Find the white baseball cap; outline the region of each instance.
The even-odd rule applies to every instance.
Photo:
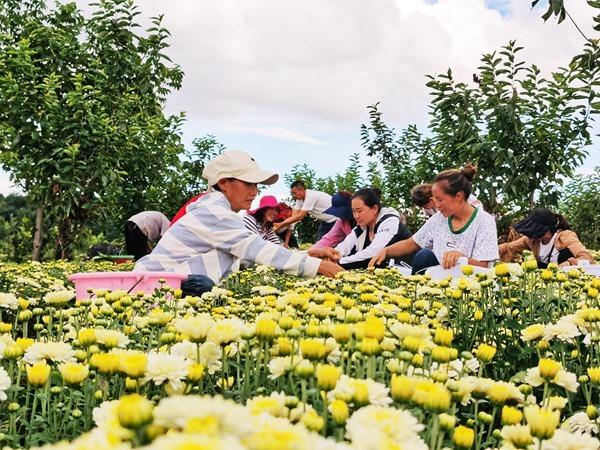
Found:
[[[273,172],[267,171],[260,169],[255,159],[245,152],[236,150],[230,150],[222,153],[206,165],[202,173],[203,178],[207,180],[209,188],[217,184],[219,180],[226,178],[234,178],[245,182],[270,185],[278,181],[279,175]]]

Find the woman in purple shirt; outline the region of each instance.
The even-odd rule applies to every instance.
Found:
[[[332,196],[332,206],[324,211],[325,214],[332,215],[339,218],[335,223],[331,230],[327,233],[316,243],[308,251],[318,248],[329,247],[334,248],[347,237],[356,225],[356,222],[352,214],[351,201],[352,193],[345,191],[340,191]]]

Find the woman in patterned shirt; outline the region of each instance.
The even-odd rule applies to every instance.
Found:
[[[243,222],[246,228],[253,233],[260,235],[263,239],[279,245],[283,245],[282,241],[277,235],[273,229],[273,223],[279,212],[277,199],[273,196],[263,196],[260,201],[259,205],[256,209],[247,211],[246,215],[243,216]]]

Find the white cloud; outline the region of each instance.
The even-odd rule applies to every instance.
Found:
[[[531,10],[528,0],[303,0],[169,0],[144,0],[137,3],[142,14],[137,19],[147,26],[149,17],[164,14],[164,25],[171,33],[170,46],[165,52],[186,71],[182,89],[170,95],[166,106],[169,112],[187,111],[188,123],[184,129],[186,142],[203,134],[212,134],[222,142],[240,142],[231,132],[247,134],[249,148],[258,143],[251,136],[265,138],[257,147],[270,148],[269,139],[314,145],[302,152],[302,158],[317,169],[324,166],[325,174],[346,168],[349,154],[360,150],[358,127],[369,119],[365,107],[380,100],[385,120],[399,130],[415,122],[422,128],[427,122],[429,98],[425,75],[443,73],[451,66],[456,78],[470,82],[483,54],[497,50],[513,38],[526,49],[520,55],[529,63],[536,63],[545,73],[564,65],[583,47],[584,40],[568,20],[558,26],[554,17],[544,24],[541,18],[546,6]],[[591,35],[592,11],[583,0],[566,0],[567,8],[580,26]],[[298,160],[298,151],[282,155],[278,146],[275,158],[280,165],[276,169],[284,173]],[[321,157],[324,151],[330,153],[333,148],[338,153],[335,159]],[[78,4],[89,12],[88,1],[78,0]],[[318,145],[321,141],[330,144],[328,150]]]
[[[0,171],[0,194],[6,195],[12,193],[23,193],[18,187],[14,186],[7,173],[1,170]]]
[[[187,110],[192,120],[233,123],[248,116],[260,118],[263,126],[282,126],[286,122],[307,118],[337,123],[363,121],[365,106],[379,100],[384,101],[387,117],[397,123],[420,122],[426,115],[428,98],[424,75],[443,72],[450,66],[458,76],[469,81],[482,53],[493,51],[515,37],[525,48],[524,57],[548,70],[567,63],[582,45],[582,39],[570,24],[542,23],[541,12],[529,10],[530,2],[520,0],[502,1],[510,13],[505,16],[487,6],[485,0],[443,0],[433,3],[422,0],[381,0],[376,2],[364,0],[308,0],[301,2],[290,0],[172,0],[168,3],[158,0],[146,0],[139,4],[145,17],[165,12],[164,24],[172,33],[170,53],[173,60],[181,64],[186,74],[183,88],[169,99],[169,110]],[[590,29],[589,8],[581,1],[566,3],[582,27]]]
[[[238,133],[251,134],[273,139],[297,143],[318,146],[328,146],[329,143],[299,132],[279,127],[256,127],[234,126],[225,126],[222,131],[233,133]]]

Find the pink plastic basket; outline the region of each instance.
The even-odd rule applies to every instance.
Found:
[[[160,287],[159,280],[164,280],[165,284],[175,289],[179,289],[182,281],[186,279],[188,275],[179,273],[167,272],[94,272],[90,273],[79,273],[73,274],[68,277],[69,281],[74,283],[77,298],[88,298],[91,296],[87,289],[102,289],[115,290],[119,289],[134,293],[138,291],[142,291],[146,293],[152,293],[154,289]]]

